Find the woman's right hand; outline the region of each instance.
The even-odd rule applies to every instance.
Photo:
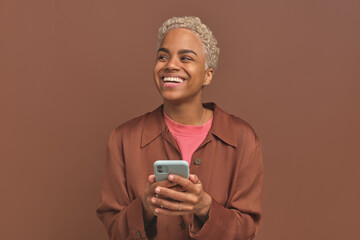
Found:
[[[156,197],[155,188],[159,186],[161,187],[172,188],[178,184],[176,184],[167,180],[162,181],[158,182],[155,181],[155,175],[151,175],[148,177],[148,181],[146,185],[144,193],[142,196],[142,203],[143,207],[144,219],[145,226],[148,226],[152,221],[156,215],[155,212],[155,208],[159,208],[159,205],[154,204],[150,201],[155,195]],[[161,196],[157,196],[160,197],[161,199]]]

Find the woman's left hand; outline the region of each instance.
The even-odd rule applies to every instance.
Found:
[[[181,186],[185,191],[178,191],[174,189],[163,187],[157,187],[154,191],[163,197],[154,197],[151,199],[152,203],[157,205],[160,207],[155,209],[156,215],[182,215],[186,214],[193,213],[199,217],[203,217],[207,216],[210,206],[212,200],[210,196],[206,193],[203,190],[202,184],[196,175],[191,174],[188,179],[178,176],[179,175],[169,174],[168,180],[177,184]]]

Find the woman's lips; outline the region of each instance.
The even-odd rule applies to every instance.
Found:
[[[177,87],[181,85],[185,82],[185,79],[184,79],[180,77],[163,77],[162,80],[164,87]]]

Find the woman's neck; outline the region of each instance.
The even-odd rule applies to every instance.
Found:
[[[210,110],[208,110],[203,107],[201,102],[199,103],[191,103],[173,104],[169,102],[164,102],[164,111],[168,117],[169,117],[176,122],[185,125],[201,125],[203,124],[211,117],[212,113]]]

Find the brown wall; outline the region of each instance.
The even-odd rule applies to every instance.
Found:
[[[212,28],[220,44],[221,51],[219,67],[212,85],[206,89],[206,100],[216,101],[222,108],[250,122],[257,131],[263,143],[265,175],[264,220],[258,239],[270,240],[287,239],[295,240],[312,239],[359,239],[360,167],[359,141],[360,131],[360,67],[360,1],[311,0],[191,1],[148,0],[136,1],[65,0],[59,1],[37,0],[1,0],[0,7],[0,97],[1,110],[0,147],[1,169],[0,180],[1,192],[0,239],[68,240],[87,239],[106,239],[105,231],[95,215],[95,209],[98,203],[106,140],[111,130],[124,121],[156,108],[162,102],[152,83],[152,71],[158,26],[170,16],[197,15]]]

